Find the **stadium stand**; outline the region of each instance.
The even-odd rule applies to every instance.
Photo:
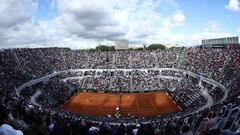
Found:
[[[60,48],[11,49],[5,49],[0,51],[0,98],[1,108],[1,125],[7,120],[12,122],[10,125],[18,131],[31,135],[77,135],[81,134],[86,135],[133,135],[137,134],[141,135],[179,135],[177,134],[189,135],[193,134],[200,135],[208,134],[213,135],[228,135],[240,133],[240,88],[240,48],[225,48],[219,49],[191,47],[193,48],[172,48],[164,50],[140,51],[125,51],[95,52],[68,50]],[[177,113],[160,116],[150,117],[124,117],[120,118],[95,116],[84,114],[79,114],[64,111],[60,107],[63,103],[73,95],[81,90],[97,91],[101,91],[113,93],[125,93],[151,91],[159,90],[169,93],[182,109],[182,111]],[[204,108],[209,102],[209,96],[212,100],[211,106]],[[212,81],[219,83],[219,86],[213,85]],[[192,72],[198,76],[191,77]],[[5,117],[7,112],[9,118]],[[23,85],[27,83],[32,85]]]

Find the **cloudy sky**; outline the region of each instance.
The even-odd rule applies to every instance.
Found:
[[[103,44],[112,45],[114,40],[124,39],[128,39],[131,44],[150,44],[154,43],[171,44],[183,44],[187,46],[199,44],[202,39],[233,36],[240,36],[240,0],[0,0],[0,48],[31,47],[47,47],[51,46],[66,47],[70,47],[74,49],[91,48],[99,44]]]

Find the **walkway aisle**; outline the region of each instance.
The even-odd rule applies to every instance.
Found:
[[[213,96],[209,95],[208,90],[203,87],[201,81],[201,79],[199,84],[198,85],[202,88],[200,90],[203,96],[207,98],[207,104],[206,105],[202,107],[197,109],[197,111],[200,111],[206,108],[213,106],[214,102],[212,97]]]
[[[43,92],[39,90],[32,96],[31,96],[30,100],[32,104],[36,105],[40,107],[42,106],[36,102],[36,98],[40,96],[42,93]]]

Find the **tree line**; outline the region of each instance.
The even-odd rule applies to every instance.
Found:
[[[152,44],[148,46],[139,47],[135,48],[128,48],[129,51],[146,50],[155,50],[159,49],[163,50],[166,49],[166,46],[162,44]],[[81,51],[87,51],[91,52],[98,51],[116,51],[115,48],[115,46],[99,45],[95,48],[85,49],[78,50]],[[68,48],[61,48],[66,51],[70,51],[72,49]]]
[[[139,47],[135,48],[131,48],[127,49],[130,51],[139,50],[153,50],[162,49],[166,49],[166,46],[162,44],[152,44],[148,46]],[[115,51],[115,47],[114,46],[101,45],[97,46],[94,50],[97,51]]]

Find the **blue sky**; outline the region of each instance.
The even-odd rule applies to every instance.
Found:
[[[240,24],[240,13],[238,12],[233,12],[225,9],[224,5],[227,5],[229,1],[227,0],[203,0],[199,1],[193,0],[179,0],[178,3],[187,18],[186,23],[187,28],[190,32],[196,30],[200,28],[204,28],[208,23],[214,22],[218,25],[219,29],[219,31],[233,33],[233,34],[237,34],[237,30],[236,29]]]
[[[39,0],[38,5],[38,9],[36,13],[35,12],[33,17],[37,20],[50,20],[55,18],[58,14],[58,13],[55,7],[53,7],[52,2],[51,0]]]
[[[239,0],[100,0],[40,0],[0,0],[0,17],[2,21],[0,23],[0,48],[27,47],[47,47],[51,46],[66,47],[70,47],[75,49],[84,48],[89,48],[94,47],[99,44],[105,44],[109,45],[113,44],[115,40],[124,39],[128,39],[132,45],[159,43],[166,44],[181,44],[186,46],[199,45],[202,39],[211,38],[215,38],[233,36],[240,36],[240,17]]]

